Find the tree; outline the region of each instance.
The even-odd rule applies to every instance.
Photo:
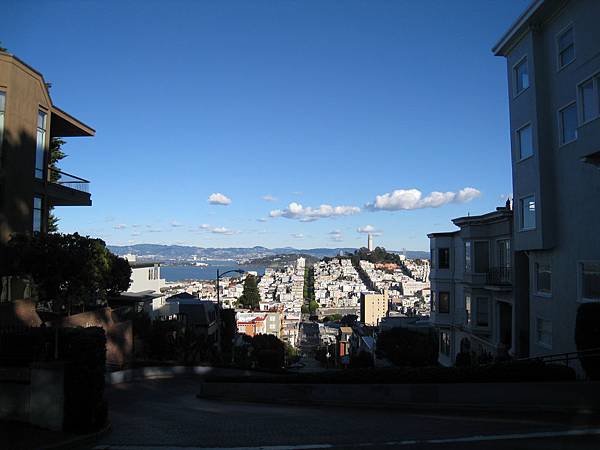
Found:
[[[59,174],[57,163],[67,156],[62,150],[62,146],[67,142],[58,137],[53,137],[50,142],[49,147],[50,158],[49,165],[50,170],[49,177],[51,182],[58,182],[60,179],[60,172]],[[53,233],[58,231],[58,223],[59,219],[52,213],[53,209],[51,206],[48,216],[48,232]]]
[[[379,333],[377,341],[377,350],[381,353],[393,363],[399,366],[410,366],[414,367],[425,366],[433,366],[437,364],[438,354],[438,345],[436,334],[432,332],[424,332],[412,330],[404,328],[395,328]]]
[[[273,335],[260,334],[253,337],[251,343],[253,350],[252,354],[258,366],[258,367],[268,369],[279,369],[284,366],[285,356],[285,346],[283,342]]]
[[[127,290],[130,284],[131,269],[127,261],[111,253],[106,247],[104,241],[74,234],[52,234],[17,235],[11,239],[7,246],[8,259],[9,263],[5,274],[32,278],[37,289],[39,301],[47,301],[54,311],[58,313],[71,314],[73,306],[78,306],[81,311],[105,304],[108,297]]]
[[[242,296],[238,300],[238,305],[248,308],[253,309],[258,308],[259,304],[261,300],[259,292],[257,285],[257,278],[253,275],[247,275],[244,283],[243,292]]]
[[[313,299],[311,299],[309,305],[309,310],[310,314],[314,314],[317,310],[319,306],[319,304]]]

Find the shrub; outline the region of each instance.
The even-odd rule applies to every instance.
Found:
[[[577,313],[575,333],[575,342],[578,351],[582,351],[600,348],[600,304],[596,303],[584,303],[579,306]],[[589,378],[593,380],[600,380],[600,355],[581,355],[579,357],[581,364]]]
[[[253,336],[251,344],[253,348],[252,354],[258,367],[266,369],[280,369],[284,366],[285,350],[284,343],[276,337],[272,335],[265,335],[264,334]]]
[[[438,354],[438,344],[436,335],[432,332],[423,332],[401,328],[393,328],[393,329],[381,332],[378,337],[377,344],[378,351],[386,357],[393,363],[399,366],[421,367],[437,364]]]

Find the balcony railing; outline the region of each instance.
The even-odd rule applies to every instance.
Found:
[[[90,182],[84,179],[53,168],[48,168],[48,179],[50,183],[58,184],[71,189],[86,193],[90,192],[89,188]]]
[[[486,283],[489,285],[508,285],[512,284],[512,267],[490,267],[486,275]]]

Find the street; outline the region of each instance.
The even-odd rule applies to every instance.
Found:
[[[406,413],[396,410],[362,409],[301,406],[286,406],[196,399],[200,379],[179,378],[122,384],[106,388],[110,408],[111,430],[90,447],[97,449],[178,448],[236,448],[257,449],[348,448],[465,449],[595,449],[600,448],[600,422],[585,415],[575,418],[539,417],[530,415],[517,418],[513,415],[497,418],[487,415],[467,416]]]

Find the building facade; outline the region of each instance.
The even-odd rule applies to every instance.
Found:
[[[600,301],[600,240],[597,236],[600,213],[600,38],[600,2],[593,0],[535,0],[507,31],[493,49],[494,55],[506,57],[509,93],[511,149],[515,222],[513,243],[515,263],[514,293],[521,317],[528,325],[525,335],[520,337],[521,352],[532,356],[575,351],[574,332],[577,309],[582,302]]]
[[[62,206],[91,206],[91,198],[88,181],[57,169],[50,164],[50,144],[53,138],[81,136],[94,136],[95,131],[77,119],[55,106],[51,99],[47,85],[41,74],[13,55],[0,51],[0,244],[5,243],[16,233],[46,232],[48,228],[48,216],[51,208]]]
[[[372,292],[363,292],[360,296],[360,320],[363,325],[368,326],[378,326],[382,319],[388,315],[389,308],[387,290],[384,290],[384,294],[380,294]]]
[[[519,323],[515,309],[512,286],[513,278],[512,234],[513,230],[513,213],[508,205],[488,214],[457,218],[452,221],[460,230],[452,232],[429,234],[431,253],[431,322],[439,331],[439,363],[448,366],[455,364],[459,352],[471,358],[480,358],[516,355],[520,352],[517,340]]]

